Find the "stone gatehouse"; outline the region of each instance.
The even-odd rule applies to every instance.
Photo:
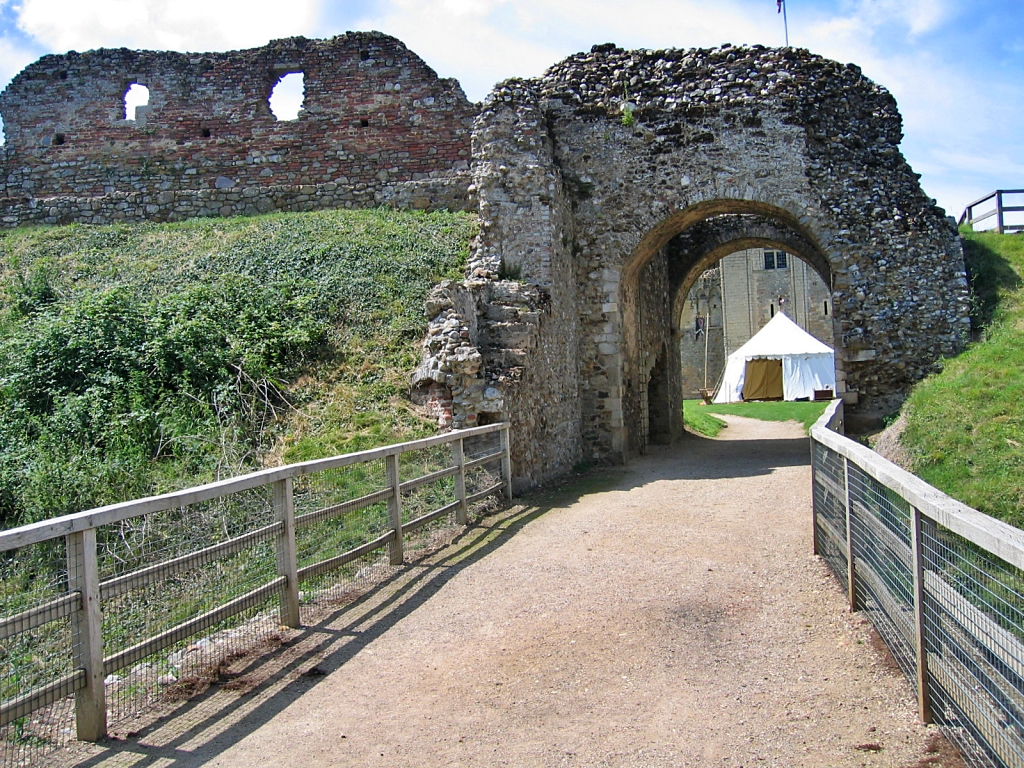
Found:
[[[622,461],[681,434],[681,326],[687,294],[701,273],[732,252],[756,247],[786,251],[809,265],[832,294],[831,322],[840,384],[861,409],[889,409],[944,356],[957,352],[968,336],[968,291],[956,228],[924,193],[898,148],[903,129],[894,99],[857,69],[795,49],[725,46],[717,49],[630,51],[604,44],[553,65],[542,78],[501,82],[482,105],[469,104],[456,81],[442,80],[399,41],[378,33],[352,33],[323,42],[295,38],[225,55],[105,50],[44,57],[18,75],[0,96],[6,139],[0,158],[0,224],[157,220],[366,205],[477,210],[482,230],[463,283],[440,286],[428,303],[429,327],[422,364],[413,376],[414,395],[454,426],[511,418],[516,472],[521,487],[559,475],[581,461]],[[305,102],[297,120],[276,121],[267,98],[282,75],[299,72],[305,77]],[[127,119],[124,96],[133,83],[150,89],[145,121]]]
[[[710,50],[627,51],[605,44],[556,64],[542,78],[501,83],[486,102],[474,128],[474,179],[484,229],[475,262],[477,274],[514,274],[543,291],[546,304],[533,337],[522,379],[505,387],[508,412],[519,423],[515,433],[533,451],[520,469],[526,479],[539,480],[583,460],[625,460],[654,443],[672,441],[681,432],[679,334],[685,296],[700,274],[730,252],[757,246],[783,250],[809,263],[832,293],[838,379],[863,408],[889,408],[942,357],[960,349],[968,330],[968,290],[956,228],[924,193],[900,152],[901,120],[891,95],[848,66],[795,50],[729,46]]]

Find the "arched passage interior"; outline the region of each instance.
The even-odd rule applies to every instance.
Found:
[[[687,294],[703,272],[730,254],[747,249],[766,248],[788,253],[807,263],[826,286],[832,286],[832,270],[826,256],[792,214],[780,208],[751,201],[722,200],[703,203],[667,217],[647,233],[624,266],[619,291],[622,322],[623,433],[621,437],[626,456],[644,453],[650,444],[671,442],[682,434],[682,403],[684,399],[680,345]],[[834,307],[830,307],[830,323],[836,328]]]

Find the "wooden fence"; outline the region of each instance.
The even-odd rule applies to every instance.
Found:
[[[843,403],[835,401],[811,431],[814,532],[814,552],[823,557],[847,592],[851,611],[864,611],[917,691],[920,720],[939,724],[970,765],[995,768],[1024,766],[1024,531],[963,505],[865,447],[840,435]]]
[[[107,735],[108,706],[105,688],[115,673],[163,651],[277,596],[279,625],[300,626],[300,584],[320,578],[375,551],[384,549],[392,566],[402,563],[407,535],[441,518],[452,516],[457,524],[466,524],[469,506],[499,492],[511,500],[511,471],[508,424],[494,424],[366,451],[275,468],[176,492],[107,506],[0,532],[0,557],[9,564],[20,552],[41,546],[60,550],[65,558],[54,597],[0,618],[0,642],[7,643],[23,634],[33,644],[32,633],[54,622],[65,622],[70,639],[49,656],[40,646],[31,651],[34,675],[45,683],[23,683],[31,677],[26,670],[6,667],[5,695],[0,702],[0,728],[22,721],[34,712],[73,694],[76,737],[91,742]],[[173,528],[176,515],[216,500],[230,500],[234,509],[246,509],[254,489],[266,498],[267,516],[246,515],[246,527],[219,540],[187,544],[185,548],[104,579],[97,547],[97,531],[103,529],[103,540],[118,539],[118,526],[134,520],[142,528],[147,517],[164,513]],[[213,588],[219,602],[145,637],[131,637],[112,653],[104,647],[117,617],[104,616],[104,607],[132,597],[131,591],[149,588],[159,595],[175,578],[209,565],[208,578],[217,578],[230,557],[254,551],[267,562],[252,570],[256,555],[234,571],[248,571],[251,578],[242,589]],[[372,508],[378,512],[378,525],[358,527],[369,532],[362,541],[341,551],[331,551],[314,540],[315,558],[305,548],[302,568],[296,546],[297,533]],[[301,496],[309,511],[297,515],[294,484],[303,476],[318,476],[316,504]],[[443,489],[423,499],[448,501],[440,506],[403,515],[403,501],[428,487]],[[331,478],[346,471],[361,481],[356,485],[351,478],[324,491]],[[434,463],[428,466],[407,457],[429,455]],[[411,464],[418,471],[415,477],[402,477]],[[365,481],[366,473],[376,466],[375,480]],[[467,491],[468,475],[480,486]],[[355,487],[356,497],[344,496]],[[312,539],[325,537],[318,529]],[[467,444],[480,450],[466,452]]]
[[[1004,196],[1009,195],[1024,195],[1024,189],[1014,189],[1012,190],[998,190],[968,205],[958,221],[959,225],[968,224],[978,232],[977,224],[995,217],[996,221],[995,231],[1001,234],[1024,231],[1024,224],[1006,223],[1004,214],[1008,212],[1015,213],[1024,212],[1024,205],[1007,205]],[[984,212],[977,214],[975,210],[992,200],[994,207],[986,206]]]

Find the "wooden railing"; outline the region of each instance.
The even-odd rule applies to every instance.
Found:
[[[402,564],[408,534],[448,515],[465,525],[470,506],[498,492],[511,500],[511,468],[508,424],[495,424],[355,453],[279,467],[158,496],[119,503],[0,532],[0,565],[16,574],[17,558],[40,548],[52,556],[54,586],[39,599],[11,589],[0,617],[0,641],[5,652],[0,676],[5,692],[0,699],[0,729],[23,722],[33,713],[73,694],[77,738],[93,742],[107,735],[108,707],[106,688],[117,673],[222,623],[228,618],[264,605],[271,598],[279,598],[277,625],[300,626],[300,587],[383,548],[391,565]],[[148,635],[119,637],[113,648],[105,647],[119,620],[116,614],[103,615],[130,602],[135,594],[163,596],[185,576],[208,585],[215,599],[163,623],[143,621]],[[213,542],[202,533],[173,548],[156,549],[126,565],[124,556],[108,557],[112,545],[153,540],[156,528],[164,539],[172,539],[189,509],[202,530],[213,529]],[[237,526],[206,525],[202,513],[211,502],[232,510]],[[35,634],[56,622],[65,639],[43,648]],[[19,635],[28,649],[26,667],[10,661]],[[248,580],[218,586],[216,578],[245,571]],[[295,540],[306,530],[312,531],[298,551]],[[335,541],[346,547],[342,552],[330,549]],[[36,576],[25,577],[30,592]],[[142,539],[130,537],[148,526]],[[306,477],[298,495],[294,484]]]
[[[1024,531],[963,505],[862,445],[835,433],[842,425],[842,402],[836,400],[811,430],[814,550],[827,563],[846,592],[851,611],[862,611],[870,620],[917,691],[920,720],[938,724],[972,767],[1024,766]]]
[[[968,205],[959,220],[959,225],[968,224],[977,231],[981,231],[974,225],[995,217],[995,231],[1001,234],[1024,231],[1024,224],[1006,222],[1004,214],[1008,212],[1015,213],[1024,212],[1024,205],[1007,205],[1004,196],[1009,195],[1024,195],[1024,189],[1015,189],[1011,190],[998,190]],[[993,201],[994,208],[987,208],[982,214],[976,214],[976,210],[989,201]]]

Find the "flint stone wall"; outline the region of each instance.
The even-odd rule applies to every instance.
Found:
[[[850,398],[865,408],[889,408],[943,356],[960,350],[968,331],[968,293],[960,242],[954,226],[924,193],[899,151],[901,121],[893,98],[852,65],[842,65],[799,50],[728,46],[710,50],[624,51],[608,44],[558,63],[540,79],[508,81],[497,86],[485,103],[474,130],[474,185],[479,199],[483,233],[471,267],[477,276],[514,275],[549,292],[548,329],[528,354],[524,368],[552,373],[529,390],[513,382],[504,396],[518,407],[509,413],[520,441],[544,448],[544,454],[517,467],[523,477],[563,471],[582,459],[621,461],[644,450],[665,423],[673,439],[682,430],[674,412],[658,413],[658,387],[670,387],[668,402],[679,404],[679,305],[698,274],[731,249],[759,246],[782,248],[810,262],[832,290],[838,371]],[[536,414],[559,402],[555,424],[540,424]],[[566,407],[558,396],[571,398],[579,408]]]
[[[190,217],[389,204],[403,207],[465,209],[472,205],[467,196],[471,124],[476,111],[455,80],[441,79],[397,39],[373,32],[348,34],[323,41],[292,38],[242,52],[190,54],[111,49],[44,57],[21,72],[0,95],[6,142],[0,149],[0,221],[5,227],[25,223],[107,222],[117,220],[176,220]],[[277,121],[269,109],[268,96],[282,74],[303,72],[305,88],[304,106],[296,120]],[[124,95],[134,82],[149,87],[150,100],[138,119],[125,119]]]

